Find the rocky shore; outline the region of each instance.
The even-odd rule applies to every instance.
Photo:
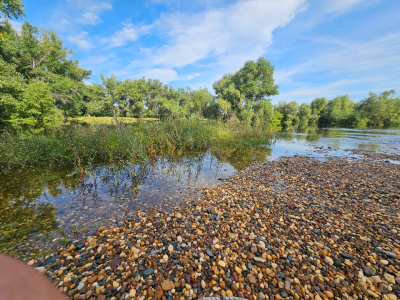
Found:
[[[212,189],[204,191],[202,197],[178,207],[171,213],[150,210],[146,212],[138,211],[117,228],[104,228],[86,239],[75,241],[43,260],[29,262],[39,271],[47,276],[60,291],[72,299],[156,299],[181,300],[207,297],[234,296],[256,300],[261,299],[377,299],[394,300],[400,297],[400,165],[389,163],[371,155],[363,159],[351,160],[334,158],[323,161],[301,156],[286,157],[276,161],[253,164]]]

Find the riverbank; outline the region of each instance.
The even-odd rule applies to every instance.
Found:
[[[69,124],[61,128],[43,133],[22,133],[6,131],[0,133],[0,171],[4,172],[29,168],[58,169],[68,166],[74,166],[82,178],[88,170],[93,163],[98,162],[105,164],[130,164],[134,167],[138,163],[154,161],[161,157],[180,157],[184,151],[198,150],[210,148],[228,148],[232,151],[238,149],[264,147],[271,144],[272,137],[275,129],[267,123],[253,124],[231,120],[227,122],[208,120],[193,117],[189,119],[181,119],[160,121],[136,120],[130,123],[125,119],[109,124],[97,122],[97,118],[91,118],[92,122],[85,125],[81,122],[77,125]]]
[[[169,298],[178,299],[182,297],[199,298],[206,296],[230,296],[277,299],[290,297],[294,299],[363,298],[397,299],[400,294],[399,188],[400,166],[376,159],[371,153],[366,159],[352,160],[334,158],[323,161],[300,156],[283,158],[277,161],[252,164],[220,185],[205,191],[201,198],[192,200],[169,213],[152,210],[147,212],[137,211],[117,228],[103,228],[92,236],[58,249],[56,254],[41,262],[33,261],[28,262],[52,280],[59,290],[76,299],[104,299]],[[391,159],[400,160],[398,155],[391,155]]]

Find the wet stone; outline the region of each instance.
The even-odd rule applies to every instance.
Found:
[[[143,275],[145,277],[146,277],[154,273],[155,270],[152,268],[148,268],[144,270]]]

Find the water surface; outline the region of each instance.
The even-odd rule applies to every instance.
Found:
[[[164,210],[171,210],[173,206],[198,196],[206,189],[221,182],[226,178],[255,161],[275,160],[282,156],[306,155],[322,159],[331,156],[359,157],[346,150],[354,149],[400,154],[400,130],[356,129],[307,129],[306,131],[279,133],[273,144],[262,149],[248,149],[244,150],[224,149],[216,151],[211,149],[199,152],[186,152],[180,157],[166,158],[147,164],[136,166],[127,165],[122,167],[99,165],[93,167],[83,179],[71,169],[55,171],[38,170],[20,171],[0,175],[0,251],[10,253],[19,250],[24,253],[37,249],[56,247],[62,242],[88,234],[102,226],[114,226],[128,217],[133,210],[153,207]]]

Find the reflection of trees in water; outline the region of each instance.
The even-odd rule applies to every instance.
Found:
[[[142,189],[155,188],[161,188],[170,179],[174,180],[172,184],[175,189],[195,184],[201,176],[215,177],[215,181],[220,172],[229,162],[237,171],[255,161],[263,161],[271,153],[271,149],[249,149],[219,148],[210,150],[186,152],[180,157],[164,157],[146,164],[114,166],[94,166],[89,170],[83,183],[77,175],[66,176],[74,170],[45,171],[27,170],[20,172],[4,174],[0,187],[3,192],[0,198],[0,251],[11,254],[16,252],[17,246],[23,244],[32,233],[39,232],[47,234],[58,227],[55,221],[56,206],[50,202],[55,202],[60,210],[69,209],[77,204],[84,204],[90,202],[94,207],[98,206],[104,201],[113,201],[119,204],[138,197]],[[40,202],[46,199],[51,203]]]
[[[55,215],[55,206],[48,203],[36,203],[32,202],[33,199],[21,197],[17,198],[6,194],[6,197],[0,196],[0,252],[15,256],[18,252],[17,247],[24,243],[29,235],[37,232],[41,232],[47,234],[52,230],[56,228]]]
[[[311,127],[297,128],[289,126],[283,130],[275,134],[275,139],[279,141],[280,140],[288,141],[299,140],[305,140],[311,142],[319,141],[321,137],[321,130],[315,127]]]
[[[246,167],[255,161],[264,161],[268,158],[266,157],[271,155],[273,149],[261,148],[216,148],[212,150],[213,155],[217,157],[220,162],[224,163],[228,163],[233,166],[237,170],[239,170]]]

